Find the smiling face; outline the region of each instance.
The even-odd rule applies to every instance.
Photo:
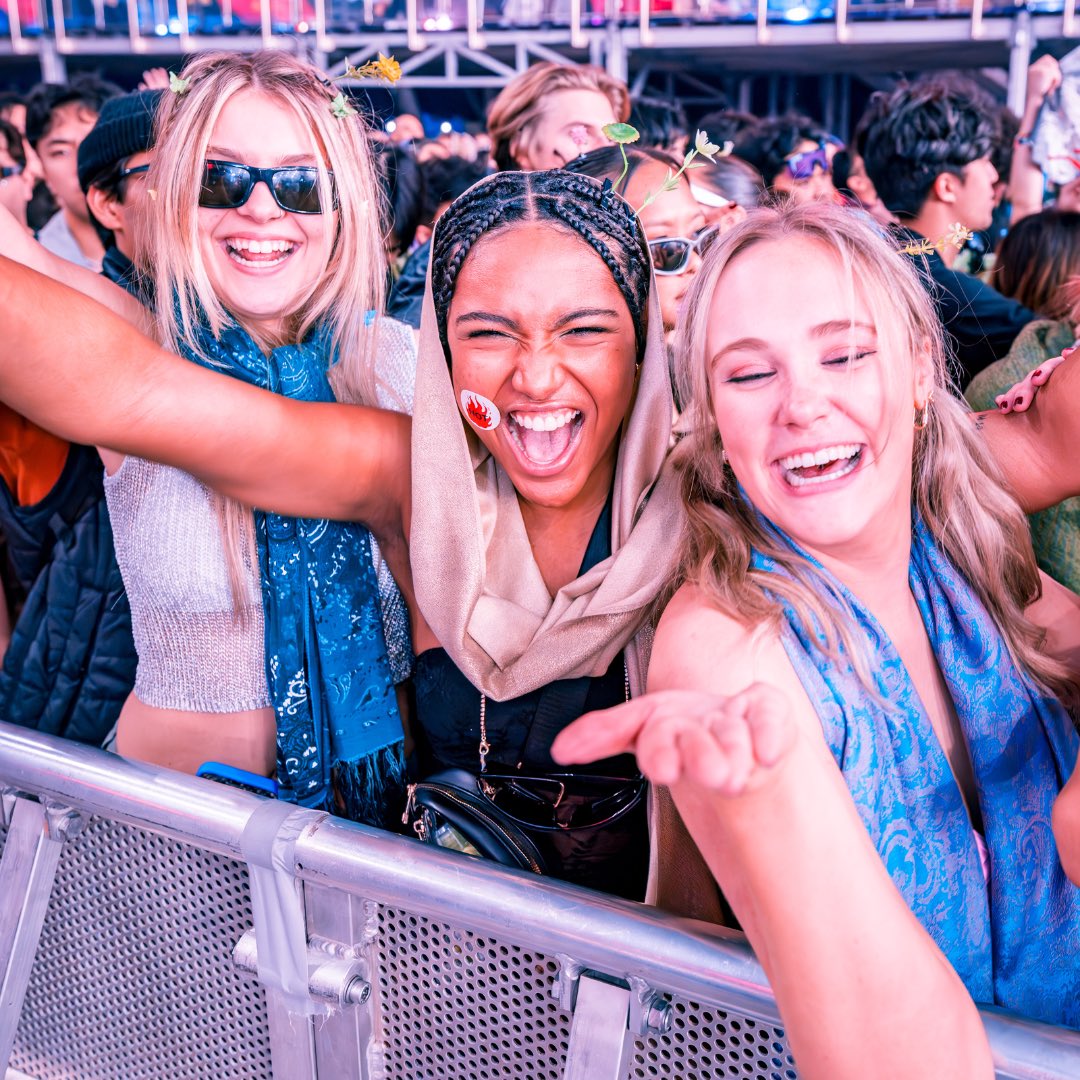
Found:
[[[711,302],[705,352],[713,410],[729,465],[755,507],[804,547],[823,557],[866,544],[874,551],[876,541],[910,525],[914,407],[926,401],[933,381],[929,364],[914,364],[898,327],[883,333],[837,257],[817,242],[801,238],[759,243],[734,258],[723,271]]]
[[[606,95],[595,89],[566,89],[550,94],[542,112],[516,139],[512,148],[512,156],[521,170],[532,171],[558,168],[582,154],[611,143],[601,128],[617,121],[613,107]]]
[[[699,203],[692,194],[688,181],[682,180],[674,190],[663,193],[638,214],[648,240],[652,241],[666,237],[680,237],[693,240],[708,226]],[[680,274],[656,276],[655,281],[667,342],[671,344],[682,300],[701,265],[701,257],[692,250],[685,270]],[[668,173],[668,166],[660,162],[647,162],[639,166],[630,177],[623,197],[634,207],[640,206],[650,192],[655,192],[663,185]]]
[[[319,214],[297,214],[281,209],[265,182],[256,184],[245,204],[233,209],[198,208],[199,249],[212,285],[221,303],[249,330],[280,340],[290,317],[316,289],[326,269],[336,216],[333,211]],[[312,133],[295,112],[276,99],[254,90],[246,90],[231,97],[223,108],[212,133],[206,157],[257,167],[314,166],[318,163]]]
[[[479,394],[494,404],[503,418],[497,427],[476,433],[512,481],[521,499],[538,506],[567,508],[604,500],[613,479],[619,432],[630,406],[636,375],[635,334],[629,309],[608,268],[584,241],[547,221],[517,224],[477,241],[460,272],[449,311],[447,335],[451,354],[455,400]]]

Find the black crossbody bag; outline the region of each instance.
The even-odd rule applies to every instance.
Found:
[[[486,697],[481,693],[481,731],[478,773],[461,768],[443,769],[408,787],[408,801],[402,821],[422,841],[542,875],[553,871],[541,849],[549,848],[543,837],[605,827],[625,817],[641,801],[647,783],[642,776],[623,777],[552,771],[488,768],[487,759],[491,749],[486,732]],[[551,683],[541,695],[522,756],[523,762],[550,761],[550,747],[568,715],[577,717],[583,714],[591,679],[585,677]],[[629,687],[624,665],[624,689],[629,701]]]

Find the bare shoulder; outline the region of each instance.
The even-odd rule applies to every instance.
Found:
[[[721,609],[701,588],[686,584],[676,594],[665,610],[657,628],[648,675],[648,690],[691,689],[728,696],[739,693],[754,684],[765,684],[781,691],[791,704],[793,717],[801,729],[814,734],[824,743],[816,712],[785,651],[779,625],[771,622],[752,624]]]
[[[737,693],[753,682],[764,681],[760,676],[761,669],[787,662],[777,629],[767,624],[753,625],[722,609],[697,585],[687,584],[680,588],[666,608],[657,628],[650,665],[649,688],[699,688],[727,694]]]

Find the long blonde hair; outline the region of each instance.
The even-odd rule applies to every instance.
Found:
[[[316,68],[283,52],[263,51],[245,55],[222,52],[203,53],[190,61],[179,75],[189,86],[182,94],[166,91],[156,114],[156,154],[146,182],[154,197],[154,212],[148,216],[148,248],[157,303],[156,317],[161,342],[172,351],[198,350],[203,321],[216,337],[233,319],[214,292],[199,244],[199,197],[207,149],[222,109],[234,95],[250,89],[265,94],[299,118],[311,135],[311,147],[319,173],[319,194],[323,207],[335,206],[336,228],[326,230],[325,270],[296,300],[282,340],[273,340],[246,326],[262,349],[303,340],[317,325],[327,329],[337,361],[329,373],[337,398],[354,403],[376,404],[376,384],[373,345],[376,335],[369,313],[382,311],[385,285],[385,262],[379,229],[381,192],[372,165],[365,124],[359,115],[336,116],[330,105],[336,92]],[[235,609],[242,607],[244,550],[251,551],[250,513],[226,499],[218,502]]]
[[[778,540],[739,491],[735,476],[724,460],[709,387],[706,340],[710,309],[720,279],[747,250],[765,242],[809,240],[840,263],[852,294],[864,298],[878,333],[892,355],[926,356],[936,390],[923,427],[915,436],[911,498],[939,547],[970,584],[1002,633],[1015,662],[1044,687],[1074,706],[1077,689],[1064,665],[1041,652],[1046,633],[1027,618],[1024,609],[1040,595],[1041,587],[1025,515],[1002,484],[996,467],[949,376],[942,329],[932,303],[913,265],[877,227],[852,210],[817,202],[803,205],[792,202],[753,212],[711,248],[689,292],[676,349],[678,384],[684,411],[680,428],[687,432],[674,451],[687,512],[678,574],[666,596],[683,583],[694,583],[717,608],[750,626],[780,624],[781,602],[789,604],[804,625],[821,627],[833,658],[843,649],[870,693],[877,695],[870,673],[867,647],[839,598],[821,599],[814,565]],[[775,561],[782,573],[767,573],[750,567],[751,548]]]

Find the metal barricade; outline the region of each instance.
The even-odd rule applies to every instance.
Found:
[[[739,935],[481,862],[0,723],[0,792],[3,796],[3,856],[0,865],[0,1064],[9,1059],[9,1080],[111,1080],[358,1077],[368,1080],[720,1080],[797,1080],[765,977]],[[1001,1079],[1058,1080],[1080,1076],[1080,1035],[989,1012],[985,1016]],[[300,962],[301,1012],[289,968]]]

